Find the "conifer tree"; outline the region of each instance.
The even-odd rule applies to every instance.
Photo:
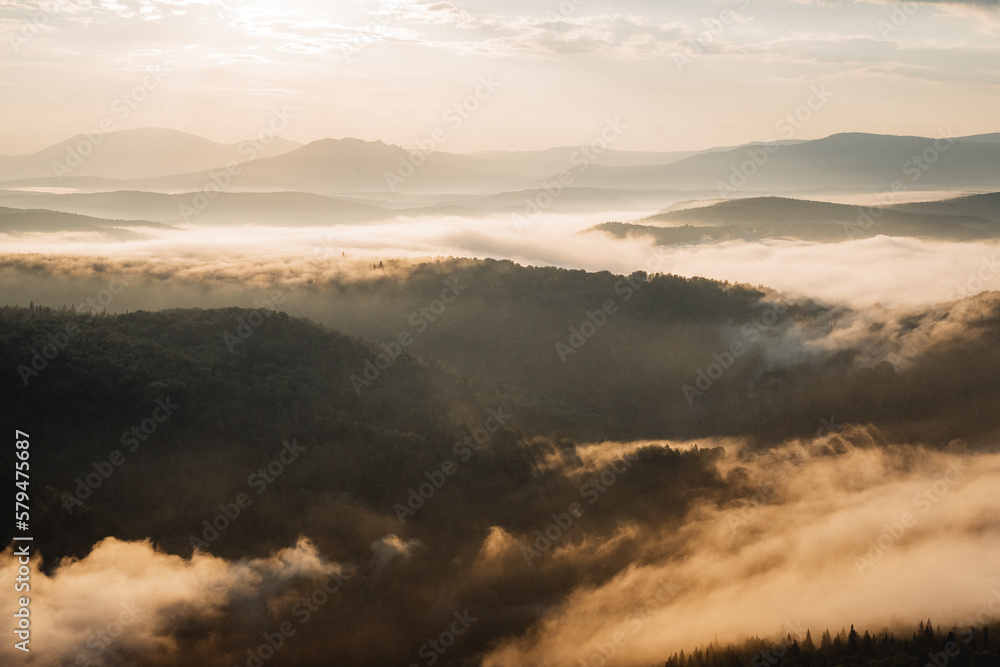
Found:
[[[852,653],[858,651],[858,644],[859,636],[855,629],[853,623],[847,636],[847,647],[848,651]]]

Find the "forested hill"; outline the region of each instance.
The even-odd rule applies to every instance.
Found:
[[[675,654],[665,661],[665,667],[736,667],[740,665],[794,667],[861,666],[888,667],[919,667],[923,665],[970,667],[990,667],[1000,664],[1000,647],[991,638],[990,626],[974,625],[944,629],[928,620],[919,623],[912,633],[895,633],[886,628],[874,633],[865,630],[861,633],[852,625],[849,630],[843,629],[833,635],[827,629],[814,638],[808,628],[804,637],[794,637],[790,632],[780,639],[768,640],[757,637],[748,638],[741,644],[713,645]],[[991,626],[994,636],[1000,627],[995,623]]]
[[[940,306],[904,312],[855,312],[845,307],[784,299],[761,288],[640,272],[629,276],[519,265],[505,261],[448,260],[413,264],[391,262],[366,274],[280,288],[279,310],[306,315],[318,324],[248,310],[140,312],[87,324],[105,333],[84,331],[52,363],[55,368],[75,355],[89,356],[89,341],[118,341],[117,345],[93,349],[129,382],[138,382],[130,367],[154,362],[131,349],[168,349],[167,362],[189,374],[178,358],[196,367],[214,364],[226,372],[246,372],[237,359],[295,377],[322,369],[330,392],[343,392],[344,407],[366,424],[369,415],[351,406],[399,398],[407,406],[422,397],[408,395],[420,369],[435,361],[434,373],[457,383],[454,393],[441,398],[440,410],[451,409],[451,399],[492,392],[504,396],[526,430],[581,439],[686,438],[748,435],[764,442],[812,435],[833,417],[838,424],[877,422],[902,438],[944,444],[954,438],[991,438],[993,428],[984,416],[1000,397],[1000,386],[991,370],[1000,353],[995,344],[1000,305],[995,292]],[[4,318],[9,381],[23,385],[18,367],[28,365],[58,323],[42,324],[39,314],[9,312]],[[310,358],[311,349],[284,349],[301,331],[358,351],[354,357],[335,353],[336,367]],[[188,288],[137,276],[115,303],[120,308],[129,293],[145,293],[155,302]],[[244,405],[251,393],[244,389],[226,413],[260,415]],[[199,291],[207,299],[230,288],[208,281]],[[400,360],[374,367],[379,353],[401,354]],[[264,318],[260,327],[238,322],[249,317]],[[157,368],[148,367],[147,376],[164,383]],[[253,334],[244,341],[237,328],[248,327]],[[94,374],[112,373],[93,361]],[[316,403],[304,396],[298,406]],[[185,374],[176,385],[188,387]]]
[[[0,399],[18,418],[15,426],[31,435],[32,529],[50,570],[65,556],[84,557],[101,539],[148,540],[167,553],[190,557],[194,549],[230,558],[265,557],[306,536],[331,560],[359,564],[357,573],[326,618],[343,632],[325,635],[320,646],[333,645],[347,664],[398,664],[415,653],[438,622],[437,613],[451,614],[456,603],[484,620],[467,648],[483,648],[496,636],[525,629],[549,603],[582,583],[606,580],[627,563],[630,550],[609,552],[593,567],[577,568],[558,558],[539,558],[532,568],[516,548],[502,586],[484,586],[476,565],[482,542],[490,533],[529,535],[551,515],[588,501],[582,489],[594,479],[595,467],[575,441],[531,435],[512,397],[432,362],[403,353],[359,391],[350,380],[384,351],[379,347],[285,314],[241,309],[183,310],[93,317],[35,307],[0,309]],[[651,527],[679,521],[697,496],[719,493],[724,484],[714,469],[721,450],[695,447],[685,452],[655,444],[627,454],[629,473],[615,484],[615,501],[587,507],[587,530],[602,536],[613,535],[620,520]],[[376,645],[350,643],[368,632],[382,637],[386,628],[402,628]],[[17,370],[31,363],[36,351],[42,355],[36,375]],[[5,449],[0,464],[13,470],[12,449]],[[372,605],[371,600],[395,600],[394,606]],[[540,399],[532,404],[538,412],[550,403]]]
[[[676,278],[552,272],[553,283],[529,280],[546,272],[507,267],[510,277],[475,283],[453,265],[395,282],[326,286],[316,294],[348,303],[365,293],[429,304],[427,289],[440,296],[444,277],[470,286],[422,335],[418,357],[387,319],[374,343],[269,309],[191,309],[95,316],[46,308],[0,308],[0,398],[31,438],[32,530],[50,569],[64,556],[85,556],[101,539],[148,540],[165,552],[189,557],[195,549],[234,559],[269,555],[306,536],[333,561],[358,564],[358,574],[330,618],[352,640],[324,639],[351,664],[394,664],[413,654],[435,629],[438,615],[469,607],[489,629],[469,639],[469,654],[486,649],[496,638],[524,632],[552,604],[582,586],[601,586],[636,561],[645,535],[672,535],[694,508],[755,502],[751,478],[720,465],[725,453],[717,441],[696,439],[726,429],[767,447],[765,434],[797,429],[810,435],[851,423],[864,425],[836,437],[840,450],[820,443],[820,459],[892,442],[892,432],[915,433],[931,444],[985,436],[997,395],[997,298],[989,294],[948,310],[918,313],[905,323],[910,332],[926,322],[965,323],[960,336],[931,332],[898,363],[856,364],[867,352],[860,347],[814,353],[792,342],[815,331],[806,324],[825,307],[787,305],[780,313],[755,290]],[[577,349],[576,393],[558,376],[515,385],[509,374],[527,376],[534,354],[552,355],[551,373],[564,368],[549,332],[566,326],[565,317],[617,285],[632,287],[632,297]],[[748,348],[690,404],[680,390],[735,343]],[[601,442],[601,433],[623,428],[629,418],[661,439],[630,445]],[[381,644],[352,644],[361,633],[384,638],[386,628],[407,628]],[[499,568],[487,575],[482,568],[483,552],[497,547]],[[564,545],[596,550],[582,561],[561,556]],[[511,335],[501,355],[484,343]],[[683,446],[662,441],[679,433],[695,434]],[[552,550],[552,525],[569,539]],[[13,470],[12,449],[4,449],[0,465]],[[717,305],[698,313],[698,293]],[[576,438],[549,425],[564,423],[583,436]],[[758,333],[755,340],[741,332],[742,319]],[[392,608],[370,602],[392,598]]]
[[[243,485],[244,469],[273,459],[287,439],[307,448],[337,444],[321,455],[338,461],[323,470],[322,488],[365,489],[372,499],[397,491],[404,469],[418,472],[439,461],[442,450],[503,402],[475,393],[457,374],[403,352],[362,391],[355,391],[350,375],[364,375],[367,362],[383,363],[378,347],[283,313],[239,309],[166,311],[91,317],[36,307],[29,309],[0,308],[0,400],[33,438],[49,444],[35,453],[49,489],[38,526],[44,526],[51,557],[69,553],[83,555],[96,540],[107,535],[142,538],[195,527],[206,498],[223,498]],[[124,460],[98,489],[83,489],[68,506],[64,495],[79,488],[77,481],[98,470],[116,450]],[[145,485],[140,469],[158,471],[170,484]],[[186,532],[171,547],[190,551]],[[191,526],[174,526],[172,522],[187,513]],[[275,529],[275,543],[287,543],[288,536]],[[515,439],[517,432],[507,431],[497,437]],[[88,511],[92,505],[107,511]]]
[[[1000,365],[998,293],[989,293],[937,307],[894,312],[882,308],[862,313],[841,306],[784,298],[765,289],[673,275],[636,273],[628,276],[544,267],[521,267],[509,261],[452,260],[373,270],[363,278],[306,286],[289,295],[287,307],[372,342],[391,342],[404,330],[414,333],[413,354],[445,363],[469,378],[488,381],[510,393],[524,396],[517,412],[539,432],[556,431],[579,439],[686,438],[747,435],[765,442],[813,435],[827,423],[877,423],[904,439],[945,444],[957,437],[987,441],[995,430],[988,415],[1000,395],[1000,383],[990,369]],[[431,321],[411,315],[432,303],[451,279],[466,288]],[[569,408],[564,414],[552,413],[555,404]]]

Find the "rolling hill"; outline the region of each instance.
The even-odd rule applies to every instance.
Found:
[[[97,232],[108,238],[116,240],[128,240],[140,238],[144,236],[141,232],[137,232],[134,228],[159,229],[170,229],[169,225],[140,220],[112,220],[65,212],[35,209],[23,209],[0,207],[0,233],[12,234],[70,232]]]
[[[1000,238],[1000,213],[997,206],[1000,201],[1000,193],[964,197],[941,201],[903,204],[879,208],[775,197],[764,197],[728,200],[702,207],[682,209],[650,216],[636,223],[605,223],[594,228],[620,238],[637,235],[652,236],[662,245],[729,240],[759,240],[771,238],[784,238],[820,242],[838,242],[861,236],[883,235],[954,241],[965,241]]]
[[[430,193],[487,195],[538,188],[566,173],[572,175],[571,187],[628,190],[711,191],[722,197],[743,193],[782,193],[832,188],[855,192],[889,191],[895,182],[899,189],[1000,190],[1000,143],[997,133],[947,139],[844,133],[816,140],[775,142],[769,147],[757,142],[733,148],[716,148],[694,153],[667,153],[608,150],[583,162],[578,148],[564,147],[540,151],[494,151],[465,155],[441,151],[425,154],[382,142],[353,139],[322,139],[303,146],[277,139],[257,154],[244,146],[220,144],[179,132],[149,128],[109,133],[80,166],[57,179],[52,163],[65,160],[68,149],[86,139],[80,136],[28,156],[0,156],[0,179],[10,187],[69,187],[181,192],[203,189],[229,160],[240,163],[226,188],[235,191],[299,191],[320,194]],[[108,182],[81,179],[112,179]]]
[[[57,211],[110,218],[143,218],[166,224],[253,224],[276,225],[319,225],[348,222],[363,222],[393,217],[400,212],[351,201],[298,192],[238,193],[223,192],[212,199],[200,198],[194,193],[168,194],[134,191],[117,191],[101,193],[46,194],[42,193],[0,193],[0,204],[20,208],[45,208]]]
[[[266,156],[278,155],[299,147],[298,143],[277,137],[267,143],[252,144],[248,143],[228,144],[217,143],[191,134],[163,128],[139,128],[92,135],[78,135],[34,153],[26,155],[0,156],[0,181],[21,181],[27,179],[59,180],[58,176],[95,177],[121,180],[151,178],[218,168],[233,160],[239,161]],[[78,166],[73,167],[75,154],[81,157]],[[68,168],[68,172],[55,168],[56,163]]]
[[[577,178],[577,186],[686,189],[714,188],[724,197],[746,189],[780,192],[826,187],[847,188],[863,192],[889,190],[896,180],[905,189],[1000,189],[1000,144],[991,140],[957,139],[953,142],[928,138],[849,133],[843,133],[820,139],[776,147],[770,155],[762,146],[742,147],[722,152],[705,152],[664,166],[622,167],[592,166]]]

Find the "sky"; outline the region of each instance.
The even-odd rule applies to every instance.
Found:
[[[435,149],[462,152],[587,144],[599,134],[607,118],[618,118],[627,128],[613,148],[632,150],[690,150],[777,138],[813,139],[844,131],[938,136],[945,127],[956,135],[994,132],[1000,89],[1000,1],[879,3],[830,0],[618,0],[509,0],[502,3],[375,0],[13,0],[0,9],[0,154],[25,154],[96,128],[169,127],[223,142],[237,142],[260,131],[279,108],[295,114],[283,136],[303,143],[325,137],[381,140],[411,148],[445,135]],[[797,122],[779,125],[791,113]]]

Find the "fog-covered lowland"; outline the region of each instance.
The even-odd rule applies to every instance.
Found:
[[[994,659],[997,523],[1000,302],[996,294],[998,195],[957,193],[947,172],[989,190],[992,142],[962,139],[930,189],[915,197],[866,193],[844,180],[856,172],[823,153],[855,136],[786,145],[803,188],[719,197],[708,171],[738,148],[677,157],[608,152],[586,187],[540,188],[572,151],[439,157],[409,192],[376,191],[400,148],[356,141],[325,141],[243,164],[243,178],[220,190],[184,191],[191,174],[150,176],[122,133],[79,178],[8,183],[2,194],[0,349],[3,405],[32,440],[34,525],[40,560],[33,586],[37,664],[252,664],[271,650],[273,664],[404,664],[551,665],[737,664],[782,655],[783,664],[875,664],[958,647],[970,665]],[[646,189],[637,174],[668,173],[690,161],[684,181]],[[145,141],[184,140],[214,156],[221,147],[165,132],[133,131]],[[882,153],[936,140],[867,137]],[[254,192],[274,168],[294,190]],[[328,171],[321,180],[296,160],[315,160]],[[19,566],[11,548],[3,557],[5,577]],[[6,161],[28,174],[31,155]],[[616,188],[631,173],[636,188]]]
[[[594,145],[530,152],[494,152],[468,155],[404,150],[397,146],[351,139],[315,141],[304,146],[243,144],[227,147],[175,131],[140,129],[108,134],[94,147],[84,134],[32,155],[3,158],[12,172],[27,176],[0,184],[0,220],[5,252],[21,261],[30,256],[130,258],[170,283],[170,300],[157,289],[119,294],[110,309],[196,305],[250,305],[253,294],[213,301],[212,281],[224,276],[240,284],[244,275],[262,273],[285,284],[324,278],[331,266],[376,264],[384,259],[450,257],[510,259],[520,264],[585,269],[589,271],[668,273],[759,285],[836,304],[901,306],[930,305],[990,289],[997,236],[1000,144],[994,135],[925,138],[843,134],[819,140],[739,146],[684,154],[625,151]],[[32,274],[31,289],[22,289],[17,267],[6,262],[2,277],[10,304],[26,304],[54,288],[65,302],[82,299],[101,287],[85,285],[75,268],[68,293],[50,285],[47,274]],[[90,146],[91,156],[67,174],[29,177],[58,155],[71,156],[82,146]],[[146,166],[149,154],[174,154],[183,147],[176,169],[216,161],[219,168],[156,176],[148,174],[174,162]],[[192,300],[176,279],[179,272],[213,277]]]
[[[999,301],[990,293],[923,310],[858,311],[700,279],[521,267],[510,262],[453,260],[389,266],[288,291],[286,310],[280,286],[266,296],[280,308],[167,309],[96,316],[37,306],[3,309],[4,402],[46,447],[32,461],[47,474],[36,493],[36,538],[46,549],[34,610],[49,638],[43,660],[58,665],[80,657],[109,664],[208,664],[237,662],[286,621],[296,633],[280,651],[281,664],[315,664],[336,655],[347,664],[408,664],[460,615],[475,619],[448,660],[503,664],[578,664],[622,632],[621,662],[645,665],[712,642],[764,635],[763,647],[808,627],[814,636],[847,623],[907,639],[914,621],[928,617],[958,632],[989,608],[996,564],[996,375]],[[119,620],[123,603],[139,605],[127,635],[106,643],[99,633]],[[145,289],[155,277],[119,278],[124,290]],[[293,301],[316,310],[312,320],[287,315]],[[44,359],[47,341],[63,347],[53,359]],[[588,322],[604,322],[577,347]],[[437,298],[454,300],[437,317]],[[945,645],[944,629],[927,646]]]
[[[19,0],[0,6],[0,419],[0,474],[10,530],[0,545],[0,667],[993,667],[1000,664],[1000,137],[996,127],[998,6],[991,1],[683,0],[440,1],[164,0],[98,2]]]

